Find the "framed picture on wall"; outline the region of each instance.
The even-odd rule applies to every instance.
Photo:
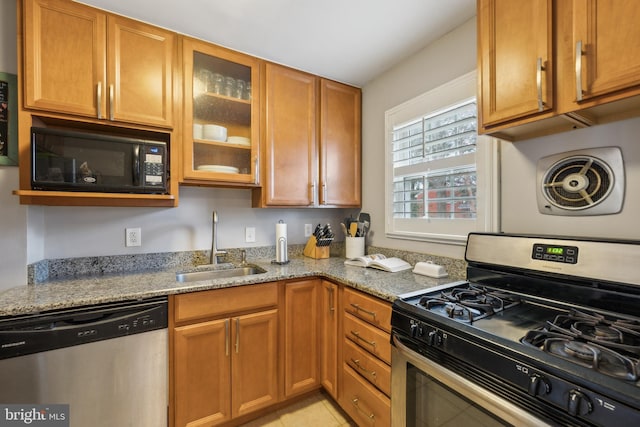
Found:
[[[17,99],[17,75],[0,72],[0,165],[10,166],[14,166],[18,165],[18,152],[17,145],[18,129],[17,120],[18,116]]]

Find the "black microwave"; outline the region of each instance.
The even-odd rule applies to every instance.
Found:
[[[31,127],[31,182],[33,190],[43,190],[163,194],[167,194],[167,145],[164,141],[89,133],[49,128]]]

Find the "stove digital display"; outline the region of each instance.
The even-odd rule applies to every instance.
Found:
[[[541,244],[533,244],[532,258],[534,259],[546,261],[551,261],[572,264],[576,264],[578,259],[578,247],[574,246],[564,246]]]

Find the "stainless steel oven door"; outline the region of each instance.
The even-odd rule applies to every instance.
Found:
[[[441,425],[445,425],[524,426],[539,427],[549,425],[528,412],[470,381],[415,352],[402,343],[394,335],[393,339],[392,358],[391,410],[392,427],[423,427]]]

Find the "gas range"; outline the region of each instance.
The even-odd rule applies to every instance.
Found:
[[[468,263],[467,280],[403,295],[394,303],[392,321],[393,337],[411,350],[463,376],[554,425],[640,425],[640,279],[637,264],[640,260],[640,243],[584,240],[538,236],[471,233],[469,237],[465,257]]]

